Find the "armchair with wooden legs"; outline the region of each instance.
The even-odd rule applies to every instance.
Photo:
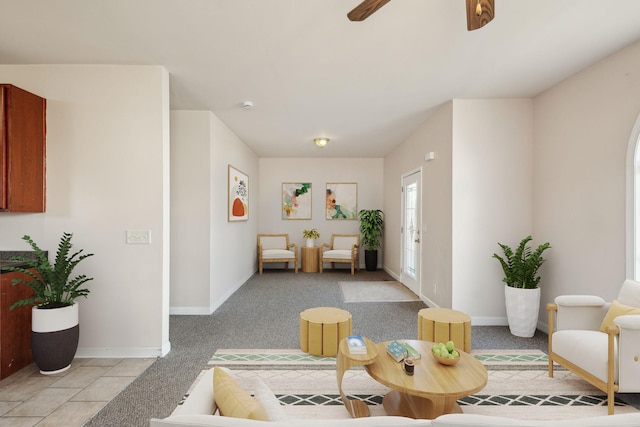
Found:
[[[608,303],[598,296],[584,295],[565,295],[556,297],[553,303],[547,304],[548,316],[548,339],[549,377],[553,377],[554,362],[559,364],[607,394],[609,415],[614,414],[614,396],[615,392],[628,393],[640,393],[640,282],[626,279],[615,301]]]
[[[351,268],[351,275],[354,275],[354,268],[360,269],[359,262],[359,250],[360,234],[332,234],[330,244],[326,243],[320,246],[320,273],[323,273],[323,263],[327,262],[331,262],[333,270],[335,267],[335,263],[349,263]],[[328,250],[324,251],[326,247]]]

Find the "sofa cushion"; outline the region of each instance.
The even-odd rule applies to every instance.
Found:
[[[266,414],[269,421],[280,421],[285,420],[288,418],[279,401],[273,393],[260,377],[256,377],[254,380],[254,397],[257,402],[261,404]]]
[[[268,421],[268,417],[262,406],[237,384],[237,382],[227,373],[218,367],[214,367],[214,376],[213,380],[214,386],[214,395],[215,403],[219,409],[220,415],[229,417]]]
[[[614,326],[614,319],[619,316],[623,315],[636,314],[640,314],[640,308],[626,305],[614,300],[611,304],[601,324],[600,329],[602,332],[606,332],[608,327]]]

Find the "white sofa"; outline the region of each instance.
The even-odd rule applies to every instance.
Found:
[[[551,421],[532,421],[490,416],[467,414],[451,414],[441,416],[434,420],[416,420],[404,417],[376,416],[365,418],[284,420],[276,421],[260,421],[214,415],[210,415],[215,411],[213,380],[213,368],[204,375],[182,405],[178,406],[171,416],[163,419],[150,419],[150,427],[292,427],[296,426],[313,427],[387,427],[391,426],[438,427],[488,427],[492,426],[535,427],[598,427],[603,426],[640,427],[640,413],[622,414],[571,420]],[[500,412],[498,407],[495,412]]]

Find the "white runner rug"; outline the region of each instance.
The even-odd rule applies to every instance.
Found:
[[[343,297],[344,303],[359,302],[401,302],[420,301],[419,297],[398,281],[338,281]]]

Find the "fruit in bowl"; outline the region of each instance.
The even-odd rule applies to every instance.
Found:
[[[455,349],[455,345],[451,340],[446,343],[437,343],[432,346],[431,353],[432,355],[439,363],[447,365],[454,365],[460,360],[460,356],[459,352]]]

